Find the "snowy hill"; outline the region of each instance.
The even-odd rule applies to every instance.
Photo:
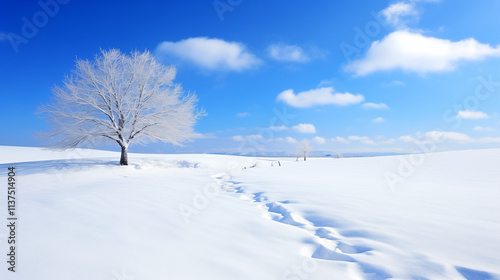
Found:
[[[53,152],[36,148],[0,147],[0,172],[5,188],[0,193],[0,210],[7,214],[7,183],[8,167],[15,167],[17,226],[16,273],[8,271],[6,262],[1,265],[0,279],[100,279],[104,280],[203,279],[500,279],[500,149],[447,152],[418,157],[410,155],[363,158],[313,158],[305,162],[297,162],[293,159],[257,158],[217,155],[163,155],[129,154],[130,166],[117,166],[118,153],[89,150],[76,150],[69,152]],[[0,229],[1,252],[8,252],[8,228],[3,225]]]

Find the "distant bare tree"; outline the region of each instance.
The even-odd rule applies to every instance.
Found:
[[[303,156],[305,162],[308,155],[311,150],[311,146],[309,140],[305,139],[299,143],[298,152],[298,156]]]
[[[132,52],[129,56],[116,49],[106,51],[102,50],[92,61],[77,59],[76,66],[71,75],[66,77],[62,86],[57,86],[53,89],[54,99],[52,103],[40,107],[39,112],[48,119],[53,131],[44,135],[52,139],[51,149],[72,149],[85,143],[96,144],[117,143],[121,148],[120,165],[128,165],[127,149],[133,143],[143,143],[160,141],[178,145],[194,136],[193,125],[204,113],[195,109],[197,98],[195,94],[184,94],[181,86],[173,83],[177,69],[159,64],[149,52]]]

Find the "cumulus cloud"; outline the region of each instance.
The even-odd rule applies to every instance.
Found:
[[[237,141],[245,141],[245,138],[243,136],[239,135],[236,135],[232,137],[232,140]]]
[[[230,138],[234,141],[248,141],[254,139],[261,139],[263,135],[257,134],[253,135],[248,135],[246,136],[236,135]]]
[[[398,2],[390,5],[385,9],[381,11],[382,15],[389,24],[399,27],[404,26],[406,21],[413,19],[418,19],[419,15],[413,3]]]
[[[378,136],[376,137],[376,141],[369,137],[365,136],[360,136],[352,135],[346,138],[340,137],[331,138],[330,140],[333,142],[337,142],[339,143],[350,144],[356,142],[358,142],[367,145],[388,145],[393,144],[397,140],[392,138],[386,140],[384,136]]]
[[[247,50],[246,46],[238,42],[229,42],[219,39],[203,37],[196,37],[174,42],[166,41],[159,44],[156,49],[156,55],[160,58],[173,56],[183,60],[188,61],[205,69],[214,70],[225,70],[240,71],[252,68],[262,63],[256,56]]]
[[[391,33],[379,41],[373,42],[366,54],[364,58],[349,63],[345,68],[346,71],[353,72],[359,76],[370,74],[379,71],[385,71],[398,69],[410,72],[416,72],[422,74],[433,72],[437,72],[450,71],[456,69],[459,63],[463,61],[478,61],[493,56],[497,57],[500,56],[500,46],[494,47],[487,44],[482,44],[471,38],[453,42],[453,41],[432,37],[428,37],[416,32],[405,30],[399,30]]]
[[[213,133],[195,133],[193,137],[191,138],[196,139],[214,139],[218,137]]]
[[[417,140],[414,137],[407,135],[403,136],[402,136],[397,139],[401,141],[404,142],[414,142]]]
[[[313,142],[317,144],[320,144],[321,145],[326,143],[326,139],[322,137],[317,136],[313,138],[312,141]]]
[[[293,62],[309,62],[310,58],[304,51],[300,46],[295,45],[273,44],[267,48],[267,52],[269,56],[273,59],[280,61]]]
[[[477,139],[476,138],[476,142],[481,143],[500,143],[500,137],[485,137]]]
[[[478,143],[482,144],[487,143],[500,143],[500,137],[491,137],[473,138],[466,134],[457,132],[449,131],[430,131],[423,134],[417,133],[417,137],[414,137],[407,135],[399,137],[398,140],[405,142],[423,143],[431,141],[436,143],[447,142],[466,144],[473,143]]]
[[[380,123],[385,122],[385,119],[381,117],[378,117],[373,119],[372,118],[372,122],[376,123]]]
[[[355,141],[365,141],[370,139],[369,137],[363,136],[350,136],[349,135],[348,140]]]
[[[358,141],[364,144],[373,145],[376,143],[371,139],[369,137],[363,136],[349,136],[347,139],[350,141]]]
[[[370,102],[362,104],[362,107],[366,109],[389,109],[389,108],[386,104],[382,103],[371,103]]]
[[[332,142],[336,142],[341,143],[348,144],[350,143],[348,139],[342,137],[338,137],[338,136],[336,137],[331,139]]]
[[[473,128],[476,131],[493,131],[496,130],[490,127],[485,127],[477,126]]]
[[[308,133],[312,134],[316,133],[316,129],[314,125],[312,124],[299,124],[297,125],[292,127],[293,130],[300,133]]]
[[[459,111],[457,114],[457,118],[466,119],[485,119],[490,117],[485,113],[480,111],[466,110],[462,110],[464,111]]]
[[[277,101],[281,101],[285,103],[290,106],[298,108],[308,108],[316,106],[325,105],[332,105],[345,106],[359,103],[364,101],[364,96],[360,94],[355,95],[347,92],[345,93],[339,93],[334,91],[333,87],[324,87],[322,88],[309,90],[295,94],[292,89],[286,90],[280,93],[277,97]]]
[[[294,138],[292,137],[286,137],[284,138],[276,138],[275,141],[280,142],[286,142],[291,144],[295,144],[299,142]]]
[[[422,137],[422,138],[436,142],[445,141],[449,141],[463,143],[468,143],[473,142],[473,139],[467,135],[463,133],[454,132],[442,131],[432,131],[425,133]]]
[[[431,131],[423,135],[423,137],[436,142],[443,141],[447,141],[461,143],[500,143],[500,137],[489,137],[477,138],[473,138],[463,133],[454,132],[438,131]]]

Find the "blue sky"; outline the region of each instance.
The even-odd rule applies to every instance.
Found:
[[[0,111],[3,127],[0,137],[0,145],[41,146],[43,142],[35,137],[37,131],[47,130],[46,124],[35,113],[37,106],[49,102],[53,85],[61,84],[64,74],[69,74],[76,58],[90,59],[102,49],[117,48],[124,52],[150,50],[163,64],[176,66],[178,71],[176,80],[187,91],[197,93],[201,107],[209,114],[196,124],[197,138],[180,148],[161,143],[130,147],[134,152],[228,152],[232,153],[275,152],[294,153],[301,140],[308,139],[315,150],[335,153],[388,152],[421,152],[423,143],[433,143],[436,150],[445,150],[500,147],[500,37],[497,32],[500,28],[500,1],[284,1],[251,1],[247,0],[187,1],[14,1],[0,2],[0,84],[2,99]]]

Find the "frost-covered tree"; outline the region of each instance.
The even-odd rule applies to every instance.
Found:
[[[305,139],[299,143],[298,150],[298,157],[303,156],[305,162],[308,155],[311,150],[311,146],[309,140]]]
[[[49,120],[52,130],[46,136],[53,140],[50,146],[55,149],[72,149],[84,144],[98,145],[113,142],[118,144],[121,149],[120,165],[128,165],[127,149],[133,143],[143,143],[160,141],[178,145],[194,136],[193,127],[197,119],[204,114],[196,109],[197,98],[195,94],[185,94],[179,84],[173,84],[177,69],[159,64],[149,52],[133,52],[129,55],[121,53],[117,48],[108,51],[102,50],[92,61],[76,59],[76,66],[71,75],[66,77],[62,86],[56,86],[53,90],[54,98],[50,104],[42,106],[39,110],[43,117]]]

